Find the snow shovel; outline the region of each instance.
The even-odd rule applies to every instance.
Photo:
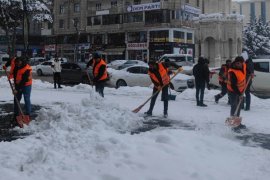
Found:
[[[15,90],[9,78],[8,77],[7,71],[5,69],[5,73],[8,79],[8,81],[12,90],[12,93],[13,91],[15,101],[19,109],[20,113],[20,115],[18,116],[16,116],[16,120],[20,128],[23,128],[23,124],[29,125],[28,124],[30,123],[30,119],[29,115],[24,115],[24,114],[21,107],[20,102],[19,103],[18,99],[15,94]]]
[[[244,98],[241,98],[238,104],[233,116],[227,118],[225,122],[225,124],[227,124],[229,126],[233,127],[237,127],[241,124],[242,120],[242,117],[237,116],[237,113],[242,103],[243,99]],[[251,80],[251,76],[249,77],[243,92],[241,95],[242,97],[245,92],[249,83]]]
[[[165,85],[164,85],[161,87],[162,88],[157,91],[149,98],[141,105],[137,108],[132,111],[132,112],[137,113],[142,109],[142,106],[143,108],[146,103],[147,105],[147,101],[148,102],[157,94],[163,89],[163,87],[167,86]],[[181,68],[179,68],[175,74],[171,77],[171,80],[179,73],[184,70]]]

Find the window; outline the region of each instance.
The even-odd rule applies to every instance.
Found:
[[[108,45],[119,46],[125,45],[125,33],[112,33],[108,34]]]
[[[102,16],[94,16],[93,19],[93,25],[101,25],[102,20]]]
[[[104,40],[104,35],[100,34],[95,34],[97,35],[93,35],[92,38],[92,43],[96,45],[100,45],[105,43]]]
[[[155,10],[151,11],[146,11],[145,14],[145,24],[153,24],[166,23],[170,23],[170,10]]]
[[[150,34],[150,42],[169,42],[169,31],[167,30],[162,30],[160,31],[151,31]]]
[[[269,73],[269,62],[254,62],[254,70],[261,72],[265,72]]]
[[[146,67],[141,67],[141,73],[144,74],[148,74],[148,68]]]
[[[261,18],[264,23],[266,23],[266,2],[264,1],[265,2],[261,2]]]
[[[141,0],[134,0],[134,5],[136,5],[141,4]]]
[[[199,6],[200,8],[200,0],[197,0],[196,4],[198,8]]]
[[[146,42],[147,42],[147,33],[145,32],[131,32],[127,34],[128,38],[127,36],[128,40],[128,42],[131,43]]]
[[[59,10],[59,14],[63,14],[65,9],[64,10],[64,5],[60,5]]]
[[[42,64],[42,65],[47,66],[51,66],[52,64],[52,62],[45,62],[43,63]]]
[[[160,0],[152,0],[153,3],[158,2],[160,2]]]
[[[251,19],[249,20],[254,21],[255,19],[255,3],[253,2],[254,3],[250,3],[250,17]]]
[[[97,3],[96,5],[96,9],[97,11],[101,10],[101,3]]]
[[[118,24],[122,23],[121,22],[120,20],[121,18],[119,17],[122,17],[118,14],[111,14],[109,15],[104,15],[102,19],[103,21],[103,25]]]
[[[128,68],[127,70],[129,73],[140,74],[140,67],[130,67],[132,68]]]
[[[111,0],[111,7],[117,7],[117,0],[113,0],[112,2]]]
[[[187,33],[187,43],[193,43],[193,34],[191,33]]]
[[[176,42],[180,43],[180,42],[184,43],[185,41],[185,33],[180,31],[174,31],[174,36],[173,34],[174,38],[174,42]]]
[[[133,12],[135,13],[130,13],[124,14],[123,21],[125,23],[141,22],[143,22],[143,12]]]
[[[64,20],[59,20],[59,28],[64,28]]]
[[[74,12],[80,12],[80,4],[79,3],[75,3],[74,6]]]

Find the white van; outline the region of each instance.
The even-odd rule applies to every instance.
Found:
[[[193,59],[192,55],[188,54],[165,54],[161,56],[160,61],[164,61],[164,59],[168,58],[171,62],[175,62],[177,65],[182,66],[192,66],[194,63],[194,57]]]

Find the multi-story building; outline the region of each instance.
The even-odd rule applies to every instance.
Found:
[[[173,53],[181,51],[183,53],[191,52],[194,56],[195,51],[194,38],[195,30],[192,18],[199,15],[203,6],[203,0],[105,0],[101,1],[97,0],[54,0],[54,26],[53,24],[54,34],[52,37],[47,39],[46,46],[46,53],[52,55],[57,53],[61,56],[67,57],[71,60],[82,61],[89,58],[89,54],[94,51],[100,51],[108,61],[116,59],[147,59],[152,58],[156,59],[164,53]]]
[[[245,16],[244,21],[244,25],[246,25],[250,23],[254,18],[260,18],[265,22],[269,22],[270,20],[270,12],[268,11],[266,11],[270,9],[270,0],[253,0],[241,1],[237,0],[233,2],[232,11],[233,13],[237,13]]]

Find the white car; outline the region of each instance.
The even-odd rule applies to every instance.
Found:
[[[58,57],[58,58],[61,62],[62,63],[67,63],[68,62],[67,58],[62,57]],[[56,58],[52,58],[48,61],[54,61],[55,59]]]
[[[107,64],[107,67],[110,68],[114,69],[118,69],[118,67],[128,61],[129,60],[115,60]]]
[[[119,65],[117,69],[120,69],[118,70],[123,69],[125,68],[128,67],[135,65],[143,65],[147,66],[148,64],[141,60],[127,60],[127,61],[120,65]]]
[[[53,70],[51,66],[52,65],[52,61],[47,61],[45,62],[44,62],[36,66],[36,72],[38,76],[47,75],[53,75]]]
[[[153,84],[152,83],[150,78],[148,74],[148,66],[146,65],[137,65],[129,67],[120,70],[116,70],[109,68],[108,69],[110,76],[109,84],[113,86],[114,87],[118,88],[121,86],[137,86],[148,87]],[[193,76],[189,76],[184,74],[178,74],[171,82],[173,86],[176,91],[182,91],[187,88],[193,88],[194,86],[194,80]]]
[[[29,63],[31,66],[34,66],[46,61],[47,60],[43,57],[32,57],[34,58],[30,58]]]

